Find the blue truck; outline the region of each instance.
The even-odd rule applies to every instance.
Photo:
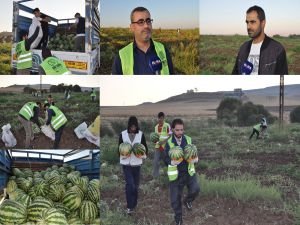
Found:
[[[97,72],[100,66],[100,9],[99,0],[82,0],[85,4],[85,52],[59,51],[52,51],[52,55],[57,57],[64,61],[66,65],[72,74],[85,75],[97,74]],[[22,0],[13,2],[13,29],[12,27],[13,37],[12,53],[11,60],[12,74],[16,74],[16,65],[17,59],[15,49],[17,43],[22,40],[22,34],[27,33],[32,22],[33,14],[33,9],[25,4],[35,0]],[[47,16],[51,19],[48,30],[50,38],[55,36],[56,34],[69,33],[73,31],[69,29],[75,22],[75,18],[55,18],[45,12],[48,10],[41,5],[38,6],[43,10],[40,12]],[[38,74],[38,70],[39,66],[42,61],[41,50],[37,49],[33,49],[33,66],[29,74]]]

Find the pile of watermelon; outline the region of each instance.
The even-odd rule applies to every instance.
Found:
[[[184,157],[184,153],[181,147],[180,146],[176,146],[172,148],[169,151],[169,157],[170,157],[172,161],[179,163],[182,162]]]
[[[160,137],[161,136],[157,133],[155,132],[151,132],[153,133],[150,133],[150,141],[153,143],[157,143],[159,141]]]
[[[119,150],[120,156],[128,158],[131,154],[132,150],[132,147],[130,143],[124,142],[125,143],[121,143],[119,146]]]
[[[0,206],[0,224],[29,224],[44,225],[71,224],[78,225],[95,224],[100,224],[100,179],[94,179],[90,180],[85,176],[81,176],[80,171],[75,171],[74,167],[64,163],[63,166],[59,167],[55,165],[43,171],[33,171],[30,169],[23,169],[13,168],[13,174],[7,184],[7,192],[9,196]]]
[[[184,159],[189,162],[192,160],[196,159],[198,157],[197,152],[197,148],[196,146],[192,144],[189,144],[185,146],[184,151]]]
[[[48,47],[50,50],[61,51],[74,51],[74,43],[75,35],[73,34],[65,35],[61,35],[58,33],[56,33],[56,35],[54,37],[50,38],[49,42]]]
[[[146,149],[144,145],[139,143],[135,143],[137,144],[134,144],[132,150],[134,154],[137,158],[143,158],[141,157],[145,156],[146,152]]]

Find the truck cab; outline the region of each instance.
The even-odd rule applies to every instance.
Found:
[[[52,55],[64,61],[64,62],[72,74],[83,75],[87,75],[96,74],[100,65],[100,23],[99,0],[82,0],[85,4],[85,10],[84,8],[85,15],[81,15],[85,18],[85,52],[79,52],[61,49],[57,50],[54,50],[50,48]],[[27,6],[28,4],[37,1],[31,0],[13,1],[13,40],[11,62],[12,70],[12,74],[16,74],[16,67],[17,59],[15,51],[16,44],[22,40],[23,34],[28,33],[28,31],[34,16],[32,12],[34,8]],[[47,8],[44,8],[42,4],[37,5],[41,8],[41,13],[47,16],[51,19],[48,30],[50,40],[57,35],[76,35],[76,29],[71,29],[71,25],[75,23],[75,18],[56,18],[47,13]],[[33,56],[33,66],[29,74],[39,74],[39,66],[42,61],[41,49],[31,49]],[[66,7],[66,15],[74,15],[76,12],[69,12]],[[50,2],[59,5],[59,0],[54,0]]]

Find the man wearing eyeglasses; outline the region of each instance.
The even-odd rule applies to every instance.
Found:
[[[165,75],[174,74],[172,60],[169,52],[162,43],[152,40],[152,21],[150,13],[146,8],[142,7],[138,7],[133,9],[130,16],[131,20],[130,29],[134,36],[134,41],[123,48],[119,52],[115,57],[112,69],[112,74],[127,75],[139,74],[140,75],[154,75],[152,74],[161,75]]]

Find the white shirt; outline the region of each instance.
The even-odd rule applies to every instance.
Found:
[[[253,69],[250,75],[258,75],[259,63],[260,52],[261,46],[263,42],[261,42],[256,44],[252,43],[250,52],[247,60],[253,64]]]

